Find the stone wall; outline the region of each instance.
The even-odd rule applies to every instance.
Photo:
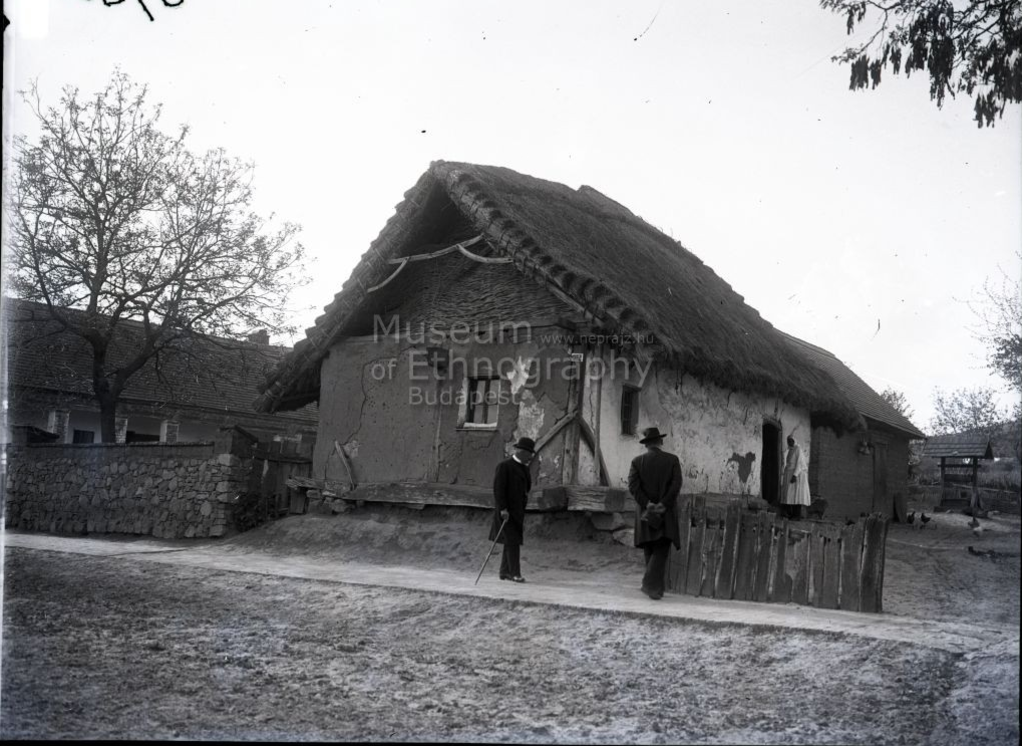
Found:
[[[246,434],[236,428],[223,428],[216,442],[191,444],[91,444],[87,445],[41,444],[8,446],[7,453],[5,524],[8,528],[66,533],[128,533],[168,538],[221,537],[232,528],[232,505],[237,494],[247,489],[252,465]]]

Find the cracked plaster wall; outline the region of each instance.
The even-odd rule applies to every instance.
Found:
[[[511,445],[520,437],[540,438],[567,412],[571,385],[564,380],[565,352],[559,348],[540,349],[538,342],[521,342],[446,344],[452,360],[446,377],[439,379],[429,374],[428,380],[413,380],[412,375],[422,376],[426,369],[413,367],[413,360],[423,360],[427,342],[388,339],[348,338],[336,344],[322,364],[320,400],[320,428],[313,456],[313,476],[344,482],[348,476],[334,449],[335,439],[348,454],[358,482],[422,481],[490,487],[495,465],[510,453]],[[468,388],[465,379],[478,359],[502,367],[501,393],[507,401],[501,404],[494,430],[463,429],[464,406],[457,396]],[[565,436],[563,430],[543,448],[532,465],[534,486],[560,484]]]
[[[623,383],[639,384],[639,375],[633,368],[627,377],[617,368],[615,377],[603,380],[600,439],[612,486],[626,487],[630,461],[644,450],[638,433],[646,427],[657,426],[665,435],[664,448],[680,457],[684,481],[682,493],[707,493],[759,495],[762,452],[762,426],[765,418],[780,423],[782,440],[793,432],[808,453],[811,437],[809,412],[777,398],[739,392],[729,392],[719,387],[653,364],[640,390],[637,435],[622,435],[620,413]]]

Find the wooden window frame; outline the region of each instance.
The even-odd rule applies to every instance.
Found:
[[[465,408],[462,415],[461,427],[465,429],[488,430],[496,429],[499,417],[500,377],[496,376],[477,376],[466,378],[466,394]],[[483,422],[473,421],[476,406],[475,401],[475,394],[481,383],[483,385],[482,414]],[[496,388],[496,401],[490,404],[486,400]],[[494,413],[492,421],[490,421],[490,413],[491,407]]]
[[[639,397],[641,390],[639,387],[628,384],[623,384],[622,388],[620,413],[621,433],[623,435],[634,436],[638,434]]]

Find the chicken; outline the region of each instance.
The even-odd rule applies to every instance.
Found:
[[[975,536],[979,537],[983,534],[984,530],[982,526],[976,525],[978,526],[976,526],[972,528],[972,532]]]
[[[909,524],[913,524],[915,520],[915,511],[912,511],[906,518],[906,523]]]
[[[974,529],[978,527],[980,525],[979,522],[975,516],[974,515],[968,524],[967,524],[970,528]]]
[[[931,521],[932,520],[932,516],[928,516],[923,512],[920,516],[921,523],[924,525]]]

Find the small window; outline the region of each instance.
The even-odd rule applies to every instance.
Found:
[[[496,425],[500,398],[500,378],[469,378],[468,393],[466,404],[465,424],[479,426]]]
[[[127,431],[125,441],[127,443],[152,443],[159,442],[160,438],[159,434],[152,434],[140,433],[133,431]]]
[[[90,444],[95,442],[95,431],[74,429],[72,443],[75,444]]]
[[[622,391],[621,408],[621,430],[622,434],[631,435],[635,435],[638,422],[639,396],[639,388],[627,385],[625,385]]]

